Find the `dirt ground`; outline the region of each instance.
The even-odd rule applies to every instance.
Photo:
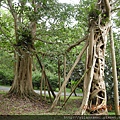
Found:
[[[66,105],[66,107],[61,110],[60,111],[60,106],[56,106],[54,110],[52,112],[48,112],[49,109],[51,105],[51,103],[43,101],[42,102],[37,100],[38,101],[32,101],[32,102],[28,99],[22,99],[18,98],[20,99],[14,97],[10,98],[6,98],[4,94],[0,94],[0,115],[70,115],[74,114],[76,110],[80,107],[80,99],[79,97],[73,98],[69,100],[68,101]],[[62,101],[61,104],[63,103]]]
[[[45,112],[49,107],[49,105],[44,103],[45,102],[36,101],[38,102],[32,102],[28,99],[24,100],[24,99],[11,98],[7,98],[0,94],[0,115],[26,115],[28,114],[33,115],[45,113]]]

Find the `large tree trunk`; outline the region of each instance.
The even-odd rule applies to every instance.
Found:
[[[16,57],[15,70],[15,74],[14,81],[10,90],[9,92],[10,96],[11,94],[23,97],[27,97],[31,96],[36,95],[33,89],[32,82],[32,62],[31,47],[30,45],[26,46],[22,45],[23,46],[16,46]]]
[[[7,0],[8,5],[10,9],[10,11],[14,19],[14,24],[16,40],[16,44],[14,45],[15,49],[15,75],[13,84],[8,94],[9,95],[11,96],[11,94],[14,95],[26,97],[34,96],[38,95],[34,92],[32,84],[32,54],[34,47],[34,43],[36,35],[36,18],[35,20],[31,19],[32,20],[28,22],[28,25],[24,20],[24,7],[26,3],[26,1],[19,1],[20,6],[18,6],[21,12],[18,13],[14,8],[13,5],[12,0]],[[30,2],[34,7],[33,12],[36,13],[37,11],[37,3],[33,0],[32,3]],[[30,25],[29,23],[30,22]]]
[[[88,67],[93,66],[93,70],[92,73],[87,75],[87,77],[86,81],[88,82],[90,78],[91,80],[92,78],[92,82],[90,90],[90,94],[87,109],[90,114],[105,114],[107,113],[106,96],[106,91],[104,79],[104,73],[105,57],[105,51],[107,39],[106,32],[107,34],[107,29],[105,32],[106,27],[104,28],[103,29],[103,34],[101,34],[101,30],[95,29],[94,27],[93,35],[94,33],[93,37],[94,45],[93,43],[92,49],[93,53],[91,54],[87,54],[89,55],[88,57],[89,59],[92,54],[92,56],[91,60],[94,59],[95,59],[95,61],[91,61],[93,62],[89,64],[89,61],[88,63]],[[90,45],[89,52],[91,48],[91,47]],[[87,85],[88,86],[90,84],[87,84]]]
[[[82,104],[78,112],[75,113],[83,115],[87,109],[87,111],[90,114],[107,114],[107,106],[106,101],[107,101],[105,84],[104,79],[104,73],[105,59],[105,55],[107,40],[107,36],[110,26],[109,21],[110,23],[110,5],[109,0],[98,0],[98,4],[97,2],[98,7],[95,9],[91,10],[91,11],[89,14],[89,26],[90,24],[89,33],[90,31],[89,38],[89,46],[87,55],[86,60],[86,69],[90,69],[89,70],[85,77],[84,82],[84,94]]]
[[[89,40],[93,40],[93,45],[89,46],[88,59],[88,67],[93,66],[94,63],[94,68],[92,82],[91,86],[90,91],[89,99],[87,109],[90,114],[107,114],[107,103],[106,91],[104,79],[104,74],[105,58],[105,54],[107,41],[107,37],[110,27],[110,5],[109,0],[104,0],[100,1],[98,0],[99,3],[98,4],[99,11],[101,11],[101,12],[98,17],[96,21],[92,20],[90,24],[91,24],[93,29],[93,34],[91,31],[90,33],[90,37],[92,33],[93,38]],[[89,57],[91,61],[92,60],[94,59],[96,60],[89,64]],[[90,79],[88,74],[87,78],[88,77]],[[90,58],[91,56],[92,54],[92,58]],[[90,42],[91,45],[91,41]]]

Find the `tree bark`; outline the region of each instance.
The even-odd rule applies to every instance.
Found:
[[[36,94],[33,89],[32,82],[32,59],[31,50],[31,46],[28,46],[26,51],[25,49],[25,46],[17,46],[16,49],[16,57],[15,70],[15,74],[14,81],[10,90],[8,94],[11,95],[11,94],[14,95],[18,96],[25,97],[35,96]]]
[[[25,4],[20,1],[19,1],[21,5],[20,7],[21,11],[20,13],[17,13],[13,6],[12,0],[7,0],[8,5],[10,9],[10,11],[14,19],[14,27],[16,39],[16,44],[14,44],[15,50],[15,61],[16,59],[15,66],[15,75],[13,83],[11,88],[8,94],[9,96],[13,95],[25,97],[28,97],[33,98],[30,96],[39,96],[34,92],[32,84],[32,54],[34,42],[34,40],[36,33],[36,23],[35,21],[31,21],[34,22],[30,24],[32,24],[32,27],[28,27],[29,25],[29,24],[25,26],[24,22],[22,16],[23,18],[23,8],[22,8]],[[36,6],[34,6],[34,12],[36,12],[35,10]],[[34,5],[36,4],[34,3],[33,3]]]
[[[64,82],[66,79],[66,53],[64,56]],[[66,101],[66,85],[64,88],[64,101]]]
[[[58,57],[58,77],[59,89],[60,91],[61,85],[61,73],[60,69],[61,65],[60,63],[60,59]],[[61,97],[60,95],[58,105],[60,105],[61,101]]]
[[[86,65],[87,69],[91,68],[86,75],[84,81],[84,94],[82,103],[80,109],[75,113],[77,114],[84,115],[87,109],[88,114],[105,115],[107,114],[107,101],[105,84],[104,79],[104,71],[105,59],[105,55],[107,40],[107,35],[109,31],[110,25],[110,5],[109,0],[98,0],[97,7],[97,9],[92,10],[89,15],[89,27],[90,25],[89,32],[90,32],[89,37],[89,44],[88,53],[86,59]],[[98,8],[100,12],[99,14],[95,11],[97,11]]]
[[[111,28],[110,31],[110,36],[111,50],[112,64],[113,80],[114,86],[114,97],[115,109],[115,113],[116,115],[120,115],[119,108],[119,96],[118,85],[117,74],[116,63],[115,50],[113,36],[112,26]]]

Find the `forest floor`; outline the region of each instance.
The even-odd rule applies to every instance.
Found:
[[[81,105],[82,97],[80,96],[74,97],[76,96],[71,96],[66,105],[63,109],[60,110],[61,107],[60,106],[56,106],[52,112],[48,112],[48,111],[50,108],[52,103],[50,103],[50,101],[47,96],[47,101],[38,101],[40,100],[35,101],[31,101],[28,99],[20,99],[13,97],[9,98],[5,97],[6,93],[7,92],[0,91],[0,120],[73,120],[80,120],[85,119],[82,117],[81,119],[81,116],[73,116],[75,112],[79,109],[80,105]],[[107,114],[111,115],[115,115],[114,111],[112,111]],[[60,105],[62,105],[64,101],[62,95]],[[72,116],[67,116],[70,115]],[[94,120],[96,120],[95,118]]]
[[[23,100],[25,99],[20,99],[19,97],[19,99],[14,97],[10,98],[6,98],[5,95],[6,93],[4,92],[0,92],[0,115],[73,115],[75,112],[80,106],[81,102],[81,98],[80,96],[78,97],[74,97],[72,96],[68,101],[66,105],[66,107],[61,110],[60,111],[60,106],[56,106],[54,110],[52,112],[48,112],[49,109],[51,105],[52,104],[48,101],[44,102],[46,101],[33,101],[35,102],[28,100],[30,99]],[[63,98],[61,98],[61,105],[63,102]]]

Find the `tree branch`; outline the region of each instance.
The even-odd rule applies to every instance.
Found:
[[[9,40],[11,45],[13,46],[13,44],[11,40],[10,41],[10,36],[7,35],[9,34],[5,34],[7,33],[3,30],[2,29],[0,26],[0,31],[1,31],[3,35],[4,33],[4,35],[7,39],[8,40]],[[12,38],[12,37],[11,36],[11,38]]]
[[[116,8],[115,8],[110,11],[113,12],[120,9],[120,7]]]
[[[110,15],[111,9],[109,0],[104,0],[105,4],[105,6],[108,17],[110,17]]]
[[[12,6],[12,4],[11,0],[7,0],[8,4],[9,8],[10,6],[10,11],[13,16],[14,20],[15,33],[16,39],[17,41],[17,15]]]
[[[10,11],[14,18],[15,20],[17,16],[12,6],[12,4],[11,0],[7,0],[9,8],[10,8]]]
[[[56,97],[56,96],[51,86],[46,74],[44,66],[42,64],[41,60],[40,60],[38,55],[36,53],[36,57],[40,66],[40,69],[41,67],[43,74],[44,72],[44,74],[46,82],[47,80],[48,86],[54,98]]]
[[[113,2],[110,4],[112,5],[116,4],[115,3],[119,1],[120,0],[117,0]]]
[[[2,6],[2,7],[8,10],[11,10],[9,8],[3,5]]]
[[[35,41],[36,31],[37,27],[35,18],[32,22],[31,20],[30,26],[31,28],[31,32],[33,39],[33,41]],[[35,0],[32,0],[32,6],[35,6],[33,8],[35,9],[33,10],[35,15],[36,11],[37,13],[37,8]]]
[[[72,44],[72,45],[68,47],[66,51],[68,52],[73,48],[80,44],[81,42],[85,41],[88,37],[88,35],[87,35],[81,39],[74,44]]]
[[[57,95],[53,102],[52,106],[51,107],[48,111],[52,111],[56,105],[62,92],[62,91],[66,85],[75,67],[78,63],[84,52],[87,48],[88,46],[88,41],[86,41],[86,43],[82,50],[78,56],[75,62],[67,75],[66,78],[61,87],[60,90]]]
[[[73,88],[70,94],[65,101],[62,106],[60,110],[64,107],[66,103],[71,96],[72,94],[78,86],[82,81],[86,74],[90,68],[86,70],[80,79],[77,83]]]

